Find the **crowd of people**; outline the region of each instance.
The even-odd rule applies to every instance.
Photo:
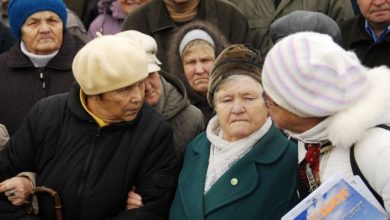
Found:
[[[0,219],[66,219],[143,219],[148,220],[179,219],[279,219],[337,172],[348,180],[357,174],[390,217],[390,172],[385,168],[390,166],[390,54],[390,0],[261,0],[96,0],[92,1],[48,0],[0,0]],[[34,193],[41,186],[47,187],[50,193]],[[59,195],[61,205],[51,197]]]

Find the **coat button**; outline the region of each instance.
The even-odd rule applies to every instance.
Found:
[[[236,178],[232,178],[231,181],[231,185],[235,186],[236,185],[238,184],[238,179]]]

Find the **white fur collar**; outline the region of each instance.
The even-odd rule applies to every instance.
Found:
[[[365,133],[368,129],[380,124],[385,124],[390,123],[390,69],[384,66],[379,67],[368,70],[368,80],[367,87],[365,92],[358,101],[346,109],[330,117],[330,122],[328,128],[329,139],[333,144],[334,146],[348,148],[358,141]]]

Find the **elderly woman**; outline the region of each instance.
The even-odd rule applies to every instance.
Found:
[[[14,34],[20,39],[19,43],[15,44],[10,50],[0,55],[0,123],[4,124],[12,136],[32,105],[41,99],[51,95],[67,92],[74,81],[71,68],[72,60],[77,52],[84,44],[80,39],[70,34],[65,31],[67,16],[66,8],[62,0],[12,0],[9,5],[8,12],[11,28]]]
[[[226,48],[228,44],[223,34],[217,30],[219,29],[204,21],[195,21],[187,24],[179,29],[172,35],[171,46],[168,52],[168,70],[182,81],[186,88],[187,93],[191,103],[201,110],[205,117],[205,121],[208,122],[213,115],[213,109],[209,106],[206,98],[208,89],[209,75],[213,66],[216,57],[222,50]]]
[[[176,183],[175,156],[173,146],[172,131],[165,119],[148,105],[144,105],[145,93],[145,80],[148,76],[147,59],[144,49],[131,39],[121,36],[103,36],[90,42],[78,52],[73,63],[73,72],[77,82],[68,93],[49,97],[40,101],[33,107],[20,127],[0,153],[0,192],[5,192],[0,195],[0,219],[14,219],[26,217],[23,207],[12,206],[5,196],[10,200],[19,194],[12,185],[5,183],[8,179],[22,170],[36,173],[36,182],[38,186],[45,186],[55,189],[61,197],[64,220],[84,219],[166,219],[172,201]],[[145,206],[137,210],[127,211],[125,203],[127,195],[133,184],[145,199]],[[53,203],[45,196],[38,196],[39,206],[39,218],[44,219],[54,219]]]
[[[279,130],[273,126],[262,96],[263,91],[260,81],[260,57],[257,53],[241,45],[233,45],[222,52],[217,59],[211,75],[208,93],[209,104],[216,110],[216,116],[211,119],[208,125],[207,130],[192,141],[187,148],[175,198],[170,211],[170,219],[242,219],[244,215],[246,219],[280,219],[283,214],[287,212],[295,198],[296,176],[296,159],[297,153],[296,146],[287,140]]]

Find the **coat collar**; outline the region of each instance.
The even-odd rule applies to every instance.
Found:
[[[80,100],[80,86],[75,82],[70,90],[68,94],[67,106],[69,110],[73,115],[74,116],[80,120],[98,127],[97,123],[95,121],[91,115],[87,113],[87,112],[82,105],[81,101]],[[107,126],[103,127],[105,129],[120,129],[124,127],[129,127],[134,125],[137,124],[140,119],[142,114],[146,111],[153,111],[150,106],[148,106],[144,104],[135,119],[129,122],[112,123]]]
[[[152,17],[150,25],[151,29],[151,32],[154,34],[163,30],[168,29],[172,29],[176,27],[175,23],[170,16],[168,11],[163,1],[159,0],[160,1],[152,1],[155,3],[148,4],[152,8],[149,10],[158,12],[158,15]],[[217,10],[215,4],[213,0],[200,0],[198,13],[196,17],[196,19],[206,20],[211,23],[217,24],[218,20],[216,16],[210,16],[205,12],[209,11],[213,13]]]
[[[368,78],[368,82],[364,92],[355,103],[351,105],[346,109],[331,116],[330,115],[328,130],[329,139],[333,145],[338,147],[349,148],[366,134],[369,129],[381,124],[390,124],[390,118],[390,97],[389,93],[390,89],[390,69],[385,66],[378,67],[368,70],[367,74]]]
[[[67,70],[71,69],[73,59],[77,52],[83,45],[82,41],[75,37],[71,34],[66,31],[63,37],[63,42],[61,46],[57,55],[53,57],[53,59],[49,62],[45,68],[52,69],[63,70]],[[8,61],[8,68],[35,68],[30,60],[21,50],[20,45],[20,41],[11,48],[9,52],[11,55]]]
[[[220,178],[204,196],[205,177],[206,177],[210,147],[210,143],[207,138],[204,133],[192,144],[197,147],[190,149],[194,151],[188,153],[194,155],[191,160],[186,162],[183,167],[183,170],[179,178],[179,184],[178,191],[187,217],[195,219],[204,219],[204,217],[215,210],[225,206],[249,195],[254,191],[262,180],[256,167],[256,164],[271,164],[279,159],[288,147],[289,142],[281,133],[278,129],[272,126],[266,135],[255,145],[253,149],[249,152],[234,165],[224,174]],[[239,182],[234,186],[232,182],[235,177]]]

